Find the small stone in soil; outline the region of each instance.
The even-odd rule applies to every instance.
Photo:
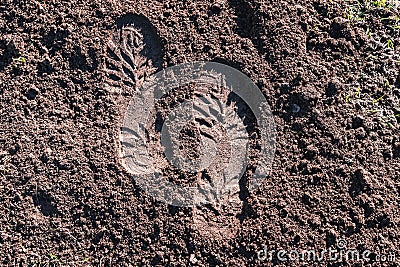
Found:
[[[293,110],[292,108],[293,113],[299,113],[301,109],[300,106],[296,105],[298,104],[293,104]]]
[[[218,15],[221,11],[222,9],[222,7],[220,3],[217,2],[213,4],[211,8],[211,10],[213,13]]]
[[[197,262],[197,260],[194,254],[191,254],[190,257],[190,261],[192,264],[196,264]]]

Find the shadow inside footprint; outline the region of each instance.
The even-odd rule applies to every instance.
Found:
[[[162,69],[163,55],[163,46],[161,40],[155,28],[147,18],[141,15],[131,14],[127,14],[116,20],[116,29],[107,44],[106,49],[105,62],[106,82],[110,85],[120,88],[124,86],[128,86],[135,89],[139,88],[146,78]]]

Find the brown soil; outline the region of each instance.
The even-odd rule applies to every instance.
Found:
[[[73,266],[247,266],[271,265],[257,259],[257,252],[266,246],[271,249],[317,249],[335,248],[339,239],[345,239],[351,248],[396,253],[399,261],[400,126],[400,39],[396,8],[374,6],[368,9],[353,2],[332,1],[255,1],[251,0],[203,1],[62,1],[58,0],[38,1],[3,0],[0,4],[0,211],[0,266],[27,266],[41,262],[64,263]],[[241,193],[237,204],[218,207],[208,206],[189,208],[169,206],[149,197],[135,182],[122,163],[119,152],[119,133],[124,111],[135,90],[154,72],[181,63],[200,60],[218,62],[234,67],[249,76],[265,95],[273,112],[277,129],[276,154],[272,171],[263,185],[255,191]],[[285,266],[398,266],[398,262],[279,262],[275,257],[271,264]],[[201,133],[198,125],[192,125],[183,132],[187,153],[196,158],[196,144]],[[170,166],[163,170],[173,182],[187,184],[207,178],[207,173],[193,176],[177,172]],[[256,137],[247,173],[250,177],[257,157]],[[182,90],[174,97],[185,99],[187,93]],[[250,118],[250,135],[257,132]],[[159,112],[166,113],[171,109],[161,106]],[[123,52],[134,51],[132,55]]]

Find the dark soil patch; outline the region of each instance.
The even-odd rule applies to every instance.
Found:
[[[335,248],[338,240],[345,239],[349,248],[379,252],[391,252],[400,255],[399,242],[400,144],[399,131],[400,67],[398,9],[378,6],[372,2],[334,1],[163,1],[19,1],[7,0],[0,3],[0,199],[0,266],[27,266],[31,263],[60,261],[75,266],[257,266],[265,264],[257,259],[257,252],[266,246],[270,249],[313,249]],[[132,94],[148,76],[160,69],[197,60],[221,62],[244,72],[259,86],[271,106],[277,126],[277,149],[272,173],[260,188],[241,197],[241,206],[183,208],[168,206],[149,197],[135,182],[120,162],[118,138],[123,112]],[[275,257],[274,265],[286,266],[398,266],[391,262],[356,263],[352,262],[280,262]],[[184,136],[197,139],[190,126]],[[192,178],[172,173],[184,183]],[[200,179],[210,179],[205,172]]]

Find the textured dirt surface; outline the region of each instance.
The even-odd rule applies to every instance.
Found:
[[[2,0],[0,7],[0,266],[27,266],[40,263],[67,264],[74,266],[256,266],[262,265],[301,266],[398,266],[400,257],[399,241],[400,145],[399,129],[400,63],[399,11],[385,2],[297,1],[154,1],[18,1]],[[182,208],[165,205],[147,196],[124,168],[119,157],[119,139],[121,118],[135,88],[154,71],[181,63],[198,60],[221,62],[240,70],[255,82],[268,100],[274,114],[277,130],[277,149],[273,168],[267,180],[257,191],[242,195],[240,209],[229,207],[219,210],[212,207]],[[339,239],[346,239],[347,247],[373,251],[372,262],[281,262],[276,257],[270,262],[257,260],[257,252],[266,246],[270,249],[314,249],[318,251],[336,247]],[[140,51],[136,58],[112,52],[123,45],[121,35]],[[397,254],[397,263],[375,260],[377,252]],[[130,32],[127,15],[148,26],[136,26],[145,32]],[[113,74],[110,70],[123,68],[109,60],[113,58],[132,62],[121,72]],[[191,183],[190,176],[174,182]],[[128,69],[134,65],[141,65],[140,71]],[[173,173],[172,178],[183,177]]]

